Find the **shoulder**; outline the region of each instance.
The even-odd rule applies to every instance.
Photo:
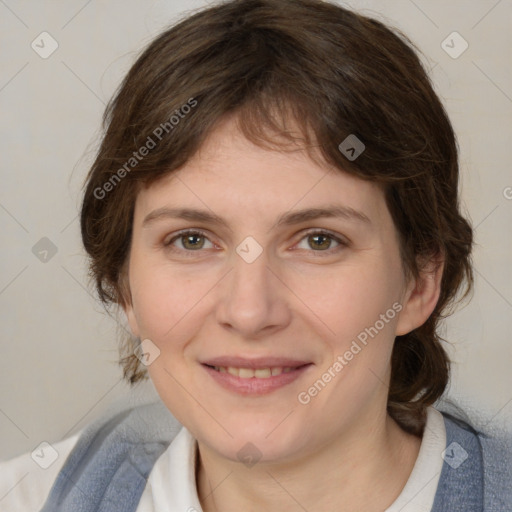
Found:
[[[79,444],[85,445],[90,444],[97,446],[110,441],[113,436],[116,441],[149,443],[156,442],[168,444],[175,436],[181,428],[181,424],[175,419],[161,400],[140,405],[120,408],[104,415],[84,429]]]
[[[115,502],[120,506],[120,510],[129,510],[129,505],[137,503],[144,488],[149,474],[157,459],[166,449],[182,427],[161,401],[113,411],[86,427],[57,477],[42,511],[69,510],[96,510],[104,501]]]
[[[24,454],[6,461],[0,461],[0,495],[2,512],[39,511],[52,494],[71,495],[69,488],[62,484],[72,475],[76,475],[85,470],[81,479],[89,477],[99,468],[114,468],[106,463],[109,457],[115,455],[115,463],[121,465],[123,460],[129,459],[130,466],[148,471],[160,453],[167,447],[181,427],[161,401],[136,406],[114,405],[109,411],[77,433],[59,442],[43,447],[38,451]]]
[[[492,435],[484,434],[478,434],[481,447],[484,472],[484,490],[485,498],[490,510],[508,511],[512,510],[512,434],[500,432]]]
[[[448,509],[455,511],[462,511],[483,510],[487,512],[504,512],[512,509],[512,436],[505,432],[484,433],[476,428],[469,422],[448,413],[442,412],[446,429],[446,447],[442,454],[444,462],[439,483],[434,511]]]
[[[43,505],[56,478],[63,466],[67,457],[76,444],[81,434],[81,431],[61,441],[44,445],[39,445],[34,451],[20,455],[9,460],[0,461],[0,508],[3,512],[34,511],[39,511]]]

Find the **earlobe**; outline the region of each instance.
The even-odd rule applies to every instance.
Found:
[[[139,337],[139,329],[138,324],[134,310],[133,301],[129,279],[129,264],[130,258],[127,258],[121,269],[119,281],[119,304],[123,310],[132,333],[135,337]]]
[[[413,278],[406,292],[402,303],[403,307],[396,325],[395,335],[404,335],[419,327],[425,323],[435,308],[439,298],[441,290],[441,282],[444,265],[444,260],[438,257],[432,259],[425,265],[417,278]]]
[[[123,309],[127,319],[129,325],[133,335],[138,338],[139,336],[140,338],[140,333],[133,306],[130,304],[123,306]]]

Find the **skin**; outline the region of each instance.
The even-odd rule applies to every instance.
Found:
[[[244,510],[383,511],[397,498],[413,469],[421,440],[404,432],[386,413],[391,353],[395,336],[406,333],[423,324],[433,310],[439,295],[441,272],[423,274],[418,280],[406,281],[399,253],[398,236],[380,187],[311,160],[303,150],[277,151],[255,146],[241,135],[232,117],[219,124],[196,155],[184,167],[140,192],[136,201],[128,275],[131,296],[125,310],[133,333],[142,339],[150,339],[161,353],[147,368],[162,401],[198,441],[199,459],[196,474],[198,492],[204,512]],[[226,355],[248,358],[273,356],[298,358],[312,363],[295,381],[264,396],[243,395],[221,388],[200,363],[206,359]],[[333,379],[305,405],[298,401],[299,392],[307,391],[349,347],[358,334],[375,323],[396,302],[403,307]],[[277,226],[278,217],[291,211],[337,204],[363,213],[370,222],[347,218],[319,218],[292,225]],[[201,209],[224,218],[228,225],[162,216],[143,224],[148,214],[163,207]],[[247,263],[235,250],[250,235],[264,250],[252,263]],[[257,464],[248,468],[236,455],[248,441],[262,454]],[[180,237],[176,234],[183,229],[202,230],[205,237]],[[344,243],[319,233],[327,230]]]

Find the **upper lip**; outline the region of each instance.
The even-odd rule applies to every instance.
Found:
[[[294,368],[310,364],[310,361],[279,357],[271,357],[249,358],[226,356],[217,357],[202,361],[200,362],[206,365],[218,367],[224,367],[247,368],[256,369],[277,367]]]

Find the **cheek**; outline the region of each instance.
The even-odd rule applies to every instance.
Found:
[[[200,305],[202,300],[208,293],[215,281],[210,278],[190,277],[185,274],[167,269],[152,269],[149,265],[133,273],[134,288],[132,292],[134,310],[140,330],[142,336],[149,338],[159,345],[176,338],[178,333],[189,327],[198,323],[190,321],[201,311]]]
[[[359,264],[353,264],[338,268],[328,272],[319,272],[316,276],[298,277],[294,286],[296,293],[330,331],[330,338],[334,338],[342,348],[346,341],[355,338],[359,334],[379,321],[378,326],[387,335],[393,328],[396,321],[396,310],[391,307],[399,300],[401,288],[401,275],[397,266],[391,261],[384,261],[381,257]],[[380,321],[381,315],[386,315],[384,328]]]
[[[307,300],[323,323],[329,327],[329,335],[324,338],[324,356],[316,374],[310,379],[309,386],[304,388],[302,398],[310,398],[312,404],[320,410],[330,411],[337,415],[341,403],[346,413],[355,414],[362,404],[370,404],[375,396],[386,392],[387,388],[385,384],[389,376],[391,355],[395,336],[395,326],[402,306],[399,302],[401,277],[393,263],[379,258],[372,262],[343,268],[324,279],[316,280],[318,286],[311,290]],[[319,292],[322,285],[324,292]]]
[[[208,292],[216,281],[209,278],[190,277],[167,270],[151,270],[150,265],[133,274],[137,284],[133,297],[134,310],[140,330],[141,339],[150,339],[159,349],[159,355],[147,368],[151,380],[162,400],[182,424],[188,424],[194,413],[191,409],[190,397],[183,389],[194,388],[195,375],[193,371],[194,360],[193,356],[188,357],[189,348],[197,337],[206,314]]]

